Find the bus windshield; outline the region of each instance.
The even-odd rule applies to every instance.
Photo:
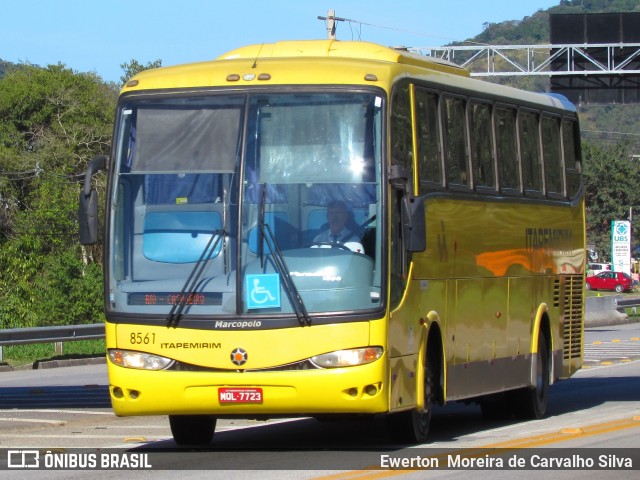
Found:
[[[124,97],[119,106],[109,223],[108,308],[114,312],[170,316],[179,310],[180,315],[261,316],[289,318],[327,313],[346,314],[381,307],[381,214],[382,98],[372,92],[305,92]]]

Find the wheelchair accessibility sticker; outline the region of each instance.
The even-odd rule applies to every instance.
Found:
[[[247,309],[270,308],[278,308],[281,306],[280,295],[280,276],[277,274],[248,274],[246,280],[245,290],[247,295]]]

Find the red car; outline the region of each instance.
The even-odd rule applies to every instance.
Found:
[[[608,271],[604,271],[598,274],[586,278],[586,286],[587,290],[614,290],[619,293],[626,291],[631,291],[633,288],[633,280],[627,273]]]

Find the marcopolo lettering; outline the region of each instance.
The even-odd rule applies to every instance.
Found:
[[[242,321],[222,321],[220,320],[215,322],[215,328],[235,328],[239,329],[250,328],[259,328],[262,322],[260,320]]]

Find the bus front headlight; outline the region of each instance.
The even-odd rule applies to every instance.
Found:
[[[383,353],[382,347],[366,347],[354,349],[341,350],[314,356],[310,360],[317,366],[323,368],[333,368],[355,366],[367,364],[379,359]]]
[[[160,370],[168,368],[173,363],[172,359],[167,358],[147,353],[134,351],[115,349],[110,349],[108,352],[109,358],[111,362],[121,367],[148,370]]]

